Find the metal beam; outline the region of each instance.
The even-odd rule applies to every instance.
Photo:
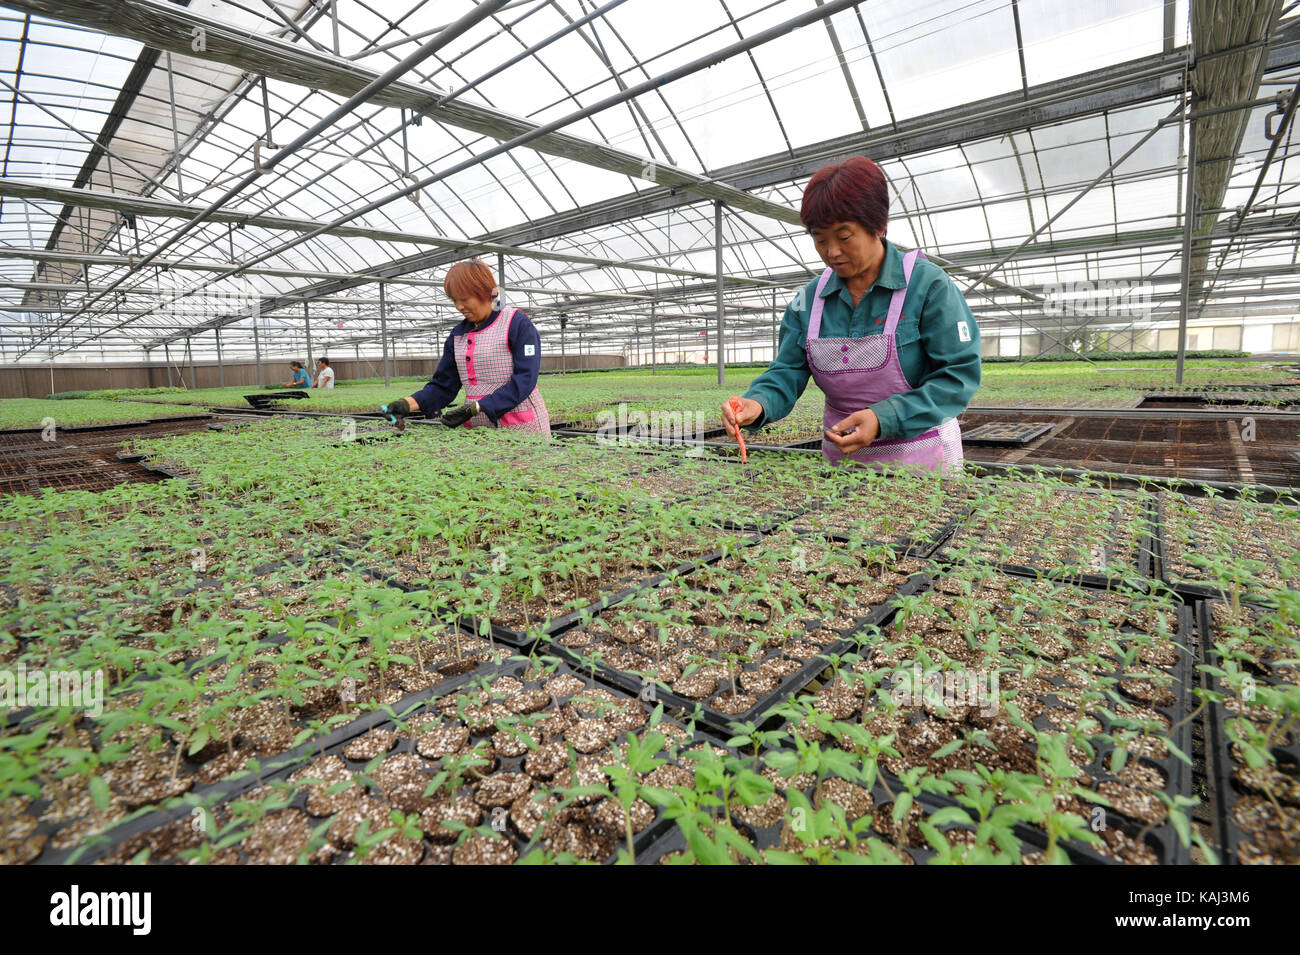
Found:
[[[284,82],[351,98],[380,75],[373,70],[272,37],[257,34],[160,0],[133,0],[128,4],[106,4],[92,0],[11,0],[12,8],[134,39],[150,47],[208,59]],[[374,95],[371,102],[432,117],[438,121],[504,142],[540,128],[529,120],[459,100],[437,106],[446,90],[399,80]],[[529,143],[530,149],[637,178],[643,174],[646,158],[566,133],[551,132]],[[656,180],[672,188],[685,189],[702,198],[723,200],[733,207],[787,221],[798,221],[792,209],[748,194],[722,182],[656,161]],[[202,29],[206,45],[204,51],[191,50],[191,40]]]
[[[870,156],[877,161],[900,158],[966,142],[991,139],[1041,124],[1057,123],[1171,97],[1182,92],[1187,50],[1183,48],[1171,55],[1158,54],[1116,65],[1076,77],[1032,87],[1027,96],[1018,91],[906,120],[892,126],[821,142],[710,171],[710,178],[731,183],[746,191],[768,188],[809,176],[824,164],[854,154]],[[517,244],[534,243],[660,213],[696,203],[696,199],[667,184],[486,234],[482,239]],[[1269,71],[1300,65],[1300,21],[1279,31],[1269,52]]]
[[[714,207],[716,282],[716,319],[717,381],[720,387],[725,385],[724,306],[722,221],[723,217],[723,203],[715,202]]]

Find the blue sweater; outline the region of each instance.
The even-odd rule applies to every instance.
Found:
[[[514,361],[514,373],[506,384],[479,400],[481,410],[495,425],[501,417],[523,401],[536,388],[541,362],[540,337],[530,318],[521,310],[516,310],[506,340]],[[424,414],[429,417],[437,416],[461,390],[462,384],[455,358],[454,339],[474,330],[475,326],[467,320],[463,320],[453,328],[446,341],[437,370],[427,385],[413,396]],[[486,329],[500,317],[500,310],[496,310],[478,330]]]

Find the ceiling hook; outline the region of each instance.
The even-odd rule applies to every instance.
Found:
[[[256,171],[260,174],[266,174],[272,171],[269,166],[263,165],[261,158],[261,151],[264,146],[268,145],[264,139],[260,138],[253,143],[253,163]]]

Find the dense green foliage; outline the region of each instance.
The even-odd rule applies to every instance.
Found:
[[[0,430],[42,428],[51,419],[57,429],[63,428],[136,421],[173,416],[193,415],[196,408],[170,404],[146,404],[89,399],[49,400],[45,399],[0,399]]]
[[[1035,476],[995,481],[826,468],[818,458],[756,454],[748,476],[730,456],[552,441],[506,432],[413,427],[400,436],[375,422],[285,419],[140,443],[137,448],[190,480],[8,498],[0,504],[0,667],[106,672],[107,698],[99,715],[45,705],[0,735],[0,860],[27,861],[41,853],[89,846],[130,814],[179,800],[211,815],[114,850],[113,859],[413,861],[631,859],[650,819],[672,823],[682,843],[660,861],[1065,861],[1085,846],[1114,860],[1154,861],[1138,830],[1158,825],[1169,844],[1204,844],[1188,815],[1196,797],[1137,759],[1187,760],[1186,723],[1196,706],[1228,707],[1233,694],[1264,693],[1231,723],[1257,791],[1291,809],[1267,741],[1292,731],[1300,711],[1293,663],[1300,651],[1300,509],[1216,500],[1213,512],[1152,491],[1128,496]],[[1227,597],[1208,690],[1193,677],[1176,597],[1141,569],[1160,503],[1176,577],[1219,587]],[[1000,674],[992,715],[967,705],[908,705],[894,690],[913,668]],[[273,767],[288,752],[303,770],[209,806],[203,793],[211,782]],[[782,703],[775,723],[744,710],[786,674],[810,666],[824,674]],[[326,733],[374,710],[393,718],[339,758],[323,751]],[[513,654],[492,625],[539,636],[542,648],[503,671],[474,669]],[[477,771],[512,752],[555,764],[480,783]],[[957,523],[940,565],[914,557],[908,548],[941,539]],[[653,692],[616,697],[598,681],[619,672]],[[431,699],[413,697],[462,672],[472,681]],[[297,833],[286,856],[268,849],[268,831]],[[547,622],[581,609],[579,625],[552,636]],[[1115,815],[1104,832],[1089,825],[1096,805]],[[1114,593],[1080,588],[1085,576],[1110,579]],[[420,782],[409,792],[390,780],[410,769]],[[516,786],[537,804],[497,801]],[[920,591],[900,592],[917,571],[928,574]],[[1267,542],[1264,552],[1237,547],[1242,538]],[[305,790],[310,812],[286,807]],[[596,400],[579,379],[573,401]],[[717,386],[697,379],[697,400]],[[36,834],[36,813],[56,831]],[[342,813],[371,821],[342,827]],[[597,615],[593,601],[620,599]]]

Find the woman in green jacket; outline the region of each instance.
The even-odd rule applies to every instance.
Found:
[[[825,394],[823,454],[831,462],[849,460],[875,466],[913,465],[933,469],[958,468],[963,457],[957,419],[981,383],[980,332],[962,295],[947,274],[916,251],[905,254],[885,238],[888,215],[888,190],[883,174],[871,160],[855,156],[844,163],[819,170],[807,184],[800,214],[827,269],[798,292],[784,314],[776,359],[745,393],[723,403],[722,416],[729,435],[737,436],[737,426],[756,428],[787,416],[812,376]]]

